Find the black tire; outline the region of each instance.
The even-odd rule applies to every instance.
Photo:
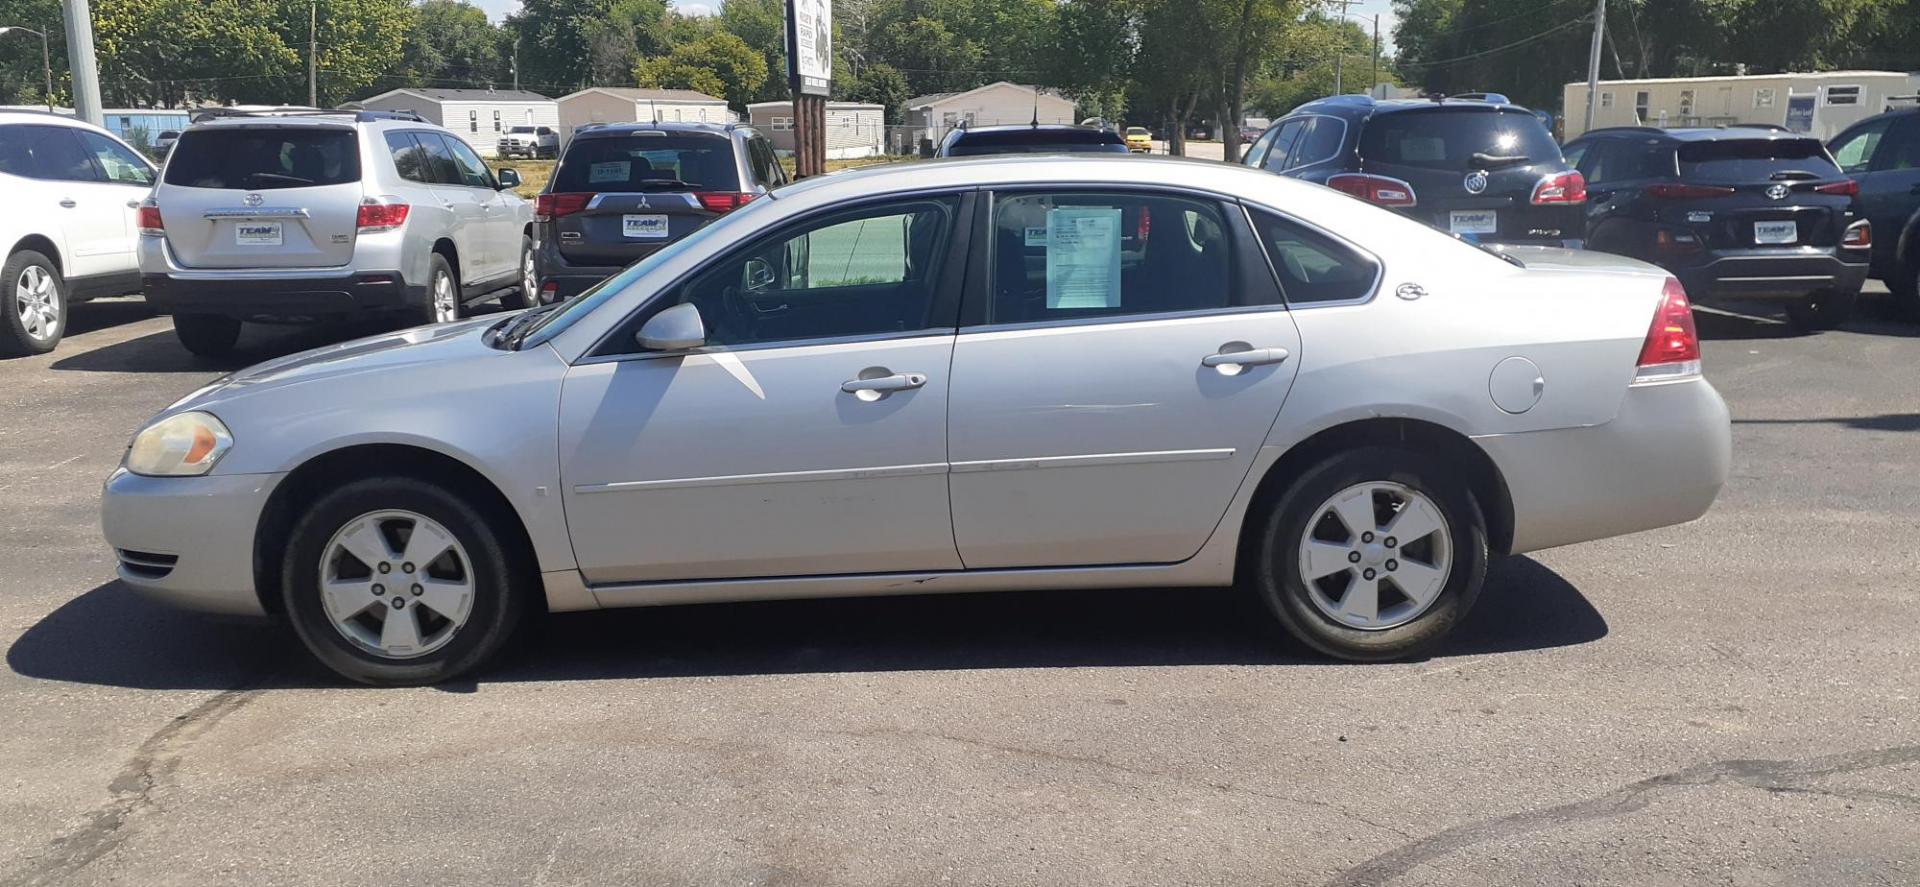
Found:
[[[172,317],[176,336],[187,350],[197,356],[209,358],[222,358],[232,354],[241,332],[242,322],[237,319],[217,315],[197,314],[177,314]]]
[[[447,681],[485,665],[512,639],[523,618],[532,571],[520,568],[505,542],[498,518],[490,518],[486,510],[436,484],[408,477],[376,477],[346,483],[318,499],[293,526],[282,567],[283,609],[303,643],[322,664],[347,679],[377,686],[417,686]],[[333,535],[359,517],[383,510],[403,510],[427,517],[445,528],[466,552],[475,592],[467,618],[438,649],[413,658],[390,658],[358,646],[336,628],[319,594],[321,559]]]
[[[502,307],[509,310],[516,310],[531,307],[537,302],[537,278],[529,285],[526,264],[532,256],[533,246],[531,238],[523,235],[520,254],[521,282],[518,287],[500,297]]]
[[[418,314],[414,319],[418,325],[429,325],[456,320],[464,317],[464,306],[459,277],[445,255],[437,252],[430,257],[430,267],[424,304],[418,308]],[[443,276],[452,292],[452,317],[444,320],[440,317],[436,308],[437,293]]]
[[[1836,330],[1853,316],[1859,291],[1832,290],[1822,290],[1786,304],[1786,314],[1793,325],[1804,330]]]
[[[1282,625],[1299,641],[1328,656],[1351,661],[1386,661],[1424,656],[1442,641],[1471,609],[1483,587],[1488,559],[1487,537],[1482,510],[1458,471],[1418,452],[1377,445],[1336,454],[1306,470],[1261,518],[1253,580],[1255,588]],[[1428,606],[1406,623],[1376,631],[1343,625],[1321,611],[1295,565],[1299,548],[1313,524],[1320,520],[1319,506],[1353,486],[1376,482],[1396,483],[1423,495],[1437,507],[1445,521],[1453,561],[1441,589]]]
[[[1885,281],[1891,295],[1891,301],[1896,316],[1910,321],[1920,321],[1920,260],[1904,263],[1895,263],[1892,273]]]
[[[70,303],[65,282],[56,265],[44,254],[31,250],[20,250],[9,256],[0,268],[0,356],[21,356],[48,353],[57,346],[65,331]],[[19,289],[29,271],[37,271],[36,282],[44,281],[45,293],[35,295],[34,299],[51,298],[54,318],[37,320],[38,334],[31,330],[22,316]],[[46,306],[29,303],[37,318],[42,318]]]

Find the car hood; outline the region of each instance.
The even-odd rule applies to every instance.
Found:
[[[317,348],[260,363],[222,378],[186,396],[167,409],[166,413],[208,408],[237,397],[287,389],[322,381],[330,381],[379,373],[385,381],[411,367],[511,353],[497,350],[484,343],[485,332],[504,318],[501,314],[448,324],[413,328]]]

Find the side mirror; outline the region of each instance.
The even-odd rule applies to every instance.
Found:
[[[706,333],[703,321],[697,307],[689,302],[667,308],[655,315],[646,322],[636,336],[637,341],[641,348],[648,351],[663,352],[685,351],[700,347],[706,343]]]
[[[502,189],[516,188],[521,186],[523,180],[514,168],[502,168],[497,171],[497,181]]]

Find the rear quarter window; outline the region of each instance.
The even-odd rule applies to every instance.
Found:
[[[742,191],[732,140],[722,136],[663,134],[579,138],[570,144],[556,172],[552,192],[613,192],[651,190]]]
[[[267,190],[336,185],[358,182],[361,172],[357,135],[352,129],[280,128],[191,130],[183,133],[174,148],[165,172],[165,184],[184,187],[241,190]]]
[[[1710,180],[1718,182],[1766,182],[1783,173],[1805,173],[1812,177],[1827,178],[1840,176],[1840,170],[1832,161],[1821,143],[1813,139],[1730,139],[1685,144],[1678,149],[1681,177],[1691,180]]]
[[[1430,169],[1458,171],[1485,165],[1490,158],[1524,158],[1527,163],[1564,163],[1558,146],[1536,117],[1524,112],[1504,110],[1455,110],[1438,107],[1432,110],[1405,111],[1376,115],[1364,125],[1359,148],[1366,162]],[[1475,154],[1486,155],[1476,161]]]

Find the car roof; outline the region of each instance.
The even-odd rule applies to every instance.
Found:
[[[962,136],[977,134],[989,134],[1038,131],[1047,132],[1069,131],[1095,133],[1109,131],[1098,128],[1071,124],[1030,123],[1028,124],[1001,124],[970,127],[954,130],[955,134]]]
[[[644,131],[655,131],[726,135],[732,132],[752,129],[741,124],[686,121],[661,121],[657,122],[617,122],[589,124],[575,129],[574,138],[608,137]]]
[[[1726,140],[1798,140],[1815,138],[1809,134],[1799,133],[1769,125],[1743,125],[1723,127],[1694,127],[1663,129],[1654,127],[1612,127],[1592,130],[1581,135],[1582,139],[1592,136],[1641,136],[1683,143],[1707,142]]]
[[[1469,113],[1480,111],[1509,111],[1532,115],[1531,109],[1510,102],[1460,98],[1426,99],[1377,99],[1363,95],[1342,95],[1322,98],[1300,105],[1288,113],[1288,117],[1306,114],[1322,114],[1354,117],[1412,111],[1444,109]]]
[[[91,130],[97,132],[110,132],[104,128],[73,116],[30,109],[0,109],[0,123],[30,123],[62,125]]]

